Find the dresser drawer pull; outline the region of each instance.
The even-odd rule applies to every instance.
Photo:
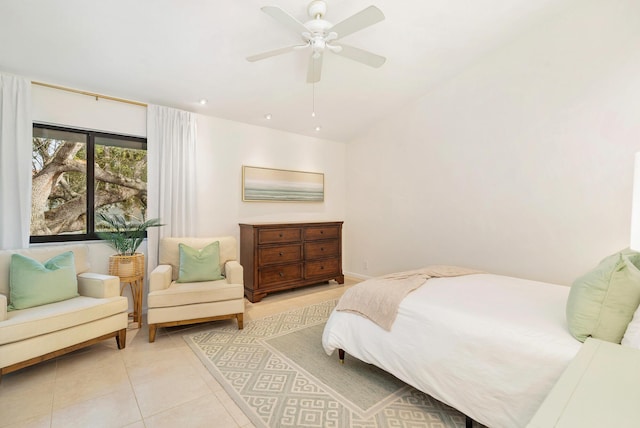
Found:
[[[284,277],[284,273],[283,272],[279,272],[279,276],[282,277]]]
[[[283,253],[281,252],[279,252],[279,256],[283,256]]]
[[[323,251],[325,250],[324,247],[321,247],[320,250]]]
[[[282,232],[281,234],[280,232],[279,237],[282,238],[283,236]]]
[[[320,233],[321,235],[324,234],[324,230],[320,230]]]
[[[324,266],[321,266],[320,269],[323,270],[324,270]]]

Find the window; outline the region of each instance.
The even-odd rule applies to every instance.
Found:
[[[146,139],[38,124],[34,124],[33,129],[31,242],[53,242],[98,239],[95,233],[95,218],[98,213],[113,214],[117,213],[143,220],[146,216],[147,196],[147,170]]]

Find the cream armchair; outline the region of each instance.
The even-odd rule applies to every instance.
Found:
[[[239,329],[243,329],[244,299],[243,268],[237,260],[237,246],[235,237],[198,238],[161,238],[159,246],[159,264],[150,275],[147,304],[148,308],[147,319],[149,327],[149,342],[154,342],[157,328],[207,322],[222,319],[237,319]],[[220,243],[220,267],[224,278],[220,280],[186,283],[177,283],[179,268],[179,243],[198,249],[201,249],[216,241]]]

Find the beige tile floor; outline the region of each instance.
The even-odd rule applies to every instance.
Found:
[[[148,343],[148,326],[137,329],[133,323],[127,332],[127,344],[125,349],[117,350],[115,340],[111,339],[65,356],[5,375],[0,384],[0,427],[65,427],[128,427],[132,428],[183,427],[250,428],[252,424],[193,353],[181,337],[185,334],[210,329],[225,323],[236,323],[230,320],[159,330],[155,343]],[[343,286],[334,282],[269,295],[260,302],[253,304],[247,301],[245,307],[245,322],[273,314],[340,297],[346,288],[359,281],[347,277]]]

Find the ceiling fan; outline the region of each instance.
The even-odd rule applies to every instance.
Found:
[[[387,58],[352,46],[333,42],[381,21],[385,18],[381,10],[374,6],[370,6],[335,25],[324,19],[327,9],[326,3],[321,0],[314,0],[308,5],[307,12],[311,19],[304,24],[278,6],[265,6],[260,9],[285,26],[299,34],[304,44],[290,46],[246,57],[248,61],[253,62],[300,49],[311,49],[311,57],[309,61],[307,76],[307,83],[315,83],[320,80],[323,55],[325,51],[329,51],[352,60],[377,68],[383,65]]]

